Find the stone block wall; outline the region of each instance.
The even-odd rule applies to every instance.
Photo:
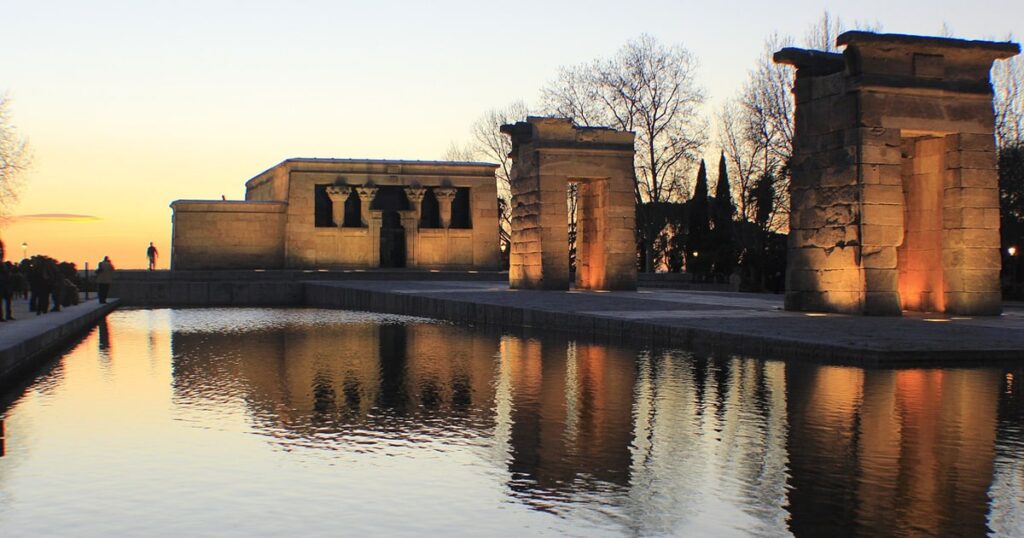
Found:
[[[443,269],[454,268],[469,269],[473,268],[474,250],[474,235],[471,230],[459,229],[421,229],[414,239],[416,254],[415,267],[422,269]]]
[[[512,226],[509,277],[510,286],[515,289],[568,289],[569,283],[567,187],[572,182],[579,183],[579,196],[577,200],[577,287],[584,289],[636,289],[635,238],[635,203],[633,195],[633,134],[602,128],[578,128],[568,119],[530,117],[524,122],[502,126],[502,131],[512,137]]]
[[[287,201],[289,175],[287,169],[279,165],[269,169],[247,181],[245,185],[245,200],[250,201]]]
[[[846,92],[846,84],[841,73],[798,80],[795,92],[796,110],[791,189],[792,208],[789,241],[789,269],[787,273],[787,308],[859,312],[865,300],[865,268],[861,261],[861,191],[858,174],[857,148],[865,139],[881,148],[886,148],[886,137],[857,129],[855,98]]]
[[[369,269],[381,266],[381,228],[386,212],[371,207],[381,187],[396,187],[405,193],[410,206],[397,209],[406,241],[390,243],[404,246],[405,268],[498,270],[501,266],[498,236],[497,192],[494,171],[497,165],[483,163],[337,159],[289,159],[250,179],[246,184],[246,201],[212,201],[180,200],[173,203],[172,267],[178,269],[329,269]],[[421,204],[428,187],[441,198],[439,206],[441,228],[420,228]],[[354,190],[360,204],[358,225],[344,224],[344,205]],[[317,223],[317,190],[331,200],[331,215]],[[453,204],[467,208],[461,196],[468,192],[468,215],[453,220]]]
[[[330,267],[345,268],[374,267],[377,263],[375,253],[379,248],[379,237],[368,228],[348,228],[335,227],[331,228],[316,228],[314,238],[315,266],[319,268]]]
[[[987,74],[994,60],[1015,55],[1020,48],[1015,44],[857,32],[844,33],[838,40],[847,47],[843,55],[787,48],[776,54],[776,61],[796,66],[790,233],[786,309],[889,315],[900,315],[904,309],[971,315],[999,314],[1001,308],[998,281],[999,267],[998,196],[992,91]]]
[[[203,269],[256,268],[271,269],[282,267],[284,246],[283,242],[286,204],[282,202],[200,201],[180,200],[173,202],[171,269]]]
[[[429,187],[449,189],[469,188],[471,229],[440,228],[448,233],[443,242],[435,239],[436,229],[418,229],[419,200],[410,200],[410,208],[401,217],[406,233],[406,267],[436,269],[498,269],[501,264],[498,237],[497,195],[494,174],[495,165],[483,163],[460,163],[417,161],[389,161],[330,159],[292,159],[279,165],[287,177],[288,216],[285,231],[285,268],[374,268],[379,266],[381,212],[370,208],[377,188],[389,186],[418,189]],[[324,184],[362,189],[364,228],[316,227],[314,220],[314,186]]]

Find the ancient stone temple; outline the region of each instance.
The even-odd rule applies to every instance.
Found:
[[[990,68],[995,60],[1011,57],[1020,51],[1017,44],[848,31],[837,38],[843,54],[788,48],[775,53],[775,61],[796,67],[790,226],[786,309],[900,316],[902,309],[972,315],[992,315],[1000,313],[999,205]]]
[[[247,181],[244,201],[180,200],[173,202],[172,269],[267,269],[302,268],[309,269],[402,267],[426,269],[500,269],[495,164],[479,163],[340,159],[289,159]]]
[[[605,128],[583,128],[575,126],[568,119],[529,117],[526,121],[500,127],[512,140],[511,204],[512,212],[509,280],[512,289],[542,289],[563,290],[569,287],[568,221],[567,192],[568,183],[577,183],[577,256],[576,287],[582,289],[611,290],[630,290],[636,288],[635,206],[633,179],[634,134]]]

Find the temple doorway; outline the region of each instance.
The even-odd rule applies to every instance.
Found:
[[[401,223],[400,214],[396,211],[387,211],[382,214],[382,222],[380,234],[380,268],[395,268],[406,267],[406,244],[405,230]]]
[[[943,176],[945,169],[946,142],[942,136],[916,136],[902,137],[902,172],[904,201],[903,242],[897,247],[898,287],[903,310],[941,312],[945,311],[943,257]]]
[[[409,209],[410,205],[402,187],[394,186],[381,186],[378,191],[370,208],[381,210],[380,246],[380,268],[400,268],[406,266],[406,231],[402,223],[401,212]]]

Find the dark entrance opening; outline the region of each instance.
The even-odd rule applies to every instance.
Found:
[[[363,227],[363,218],[361,208],[361,203],[356,189],[352,189],[344,204],[344,218],[343,227]]]
[[[327,193],[327,189],[330,185],[314,185],[314,227],[333,227],[337,224],[333,222],[332,209],[332,203],[330,198]]]
[[[421,207],[421,213],[420,228],[429,228],[434,229],[443,227],[441,225],[439,203],[434,192],[434,188],[428,188],[425,193]]]
[[[406,245],[405,230],[402,224],[400,211],[408,210],[410,205],[402,187],[394,186],[384,186],[379,189],[370,208],[381,210],[380,251],[380,268],[393,268],[406,267]]]

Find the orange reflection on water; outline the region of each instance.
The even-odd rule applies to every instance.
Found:
[[[963,532],[985,528],[987,489],[991,479],[1000,373],[991,370],[868,370],[823,367],[812,377],[807,404],[791,401],[792,443],[802,444],[801,450],[792,451],[795,485],[805,490],[794,504],[794,510],[808,509],[807,517],[801,520],[809,524],[833,510],[838,513],[855,508],[850,517],[864,527],[860,531],[897,534]],[[821,487],[820,477],[811,480],[810,476],[822,474],[841,484],[850,496],[836,500],[804,498]],[[799,386],[805,376],[789,374],[790,394],[803,393]]]
[[[280,512],[303,514],[326,506],[327,513],[300,521],[314,530],[337,529],[341,515],[385,531],[407,523],[447,521],[476,512],[470,524],[495,529],[548,528],[571,532],[592,524],[597,531],[647,535],[755,534],[836,535],[985,534],[989,507],[1009,529],[1021,510],[1017,416],[1020,376],[997,369],[889,370],[826,366],[666,350],[638,350],[539,333],[499,334],[428,322],[383,320],[370,313],[219,310],[118,312],[28,392],[4,418],[8,454],[0,462],[0,521],[46,521],[38,516],[54,505],[71,514],[91,514],[69,484],[92,488],[108,461],[118,461],[117,475],[105,483],[111,506],[133,506],[132,516],[159,522],[177,509],[193,513],[213,503],[224,514],[243,509],[263,496]],[[393,506],[413,515],[401,520],[379,516]],[[1010,439],[996,456],[998,420],[1009,421],[999,434]],[[36,507],[18,503],[34,497],[48,500]],[[1000,494],[987,498],[995,474]],[[164,490],[199,492],[182,498]],[[359,502],[362,510],[338,510]]]

